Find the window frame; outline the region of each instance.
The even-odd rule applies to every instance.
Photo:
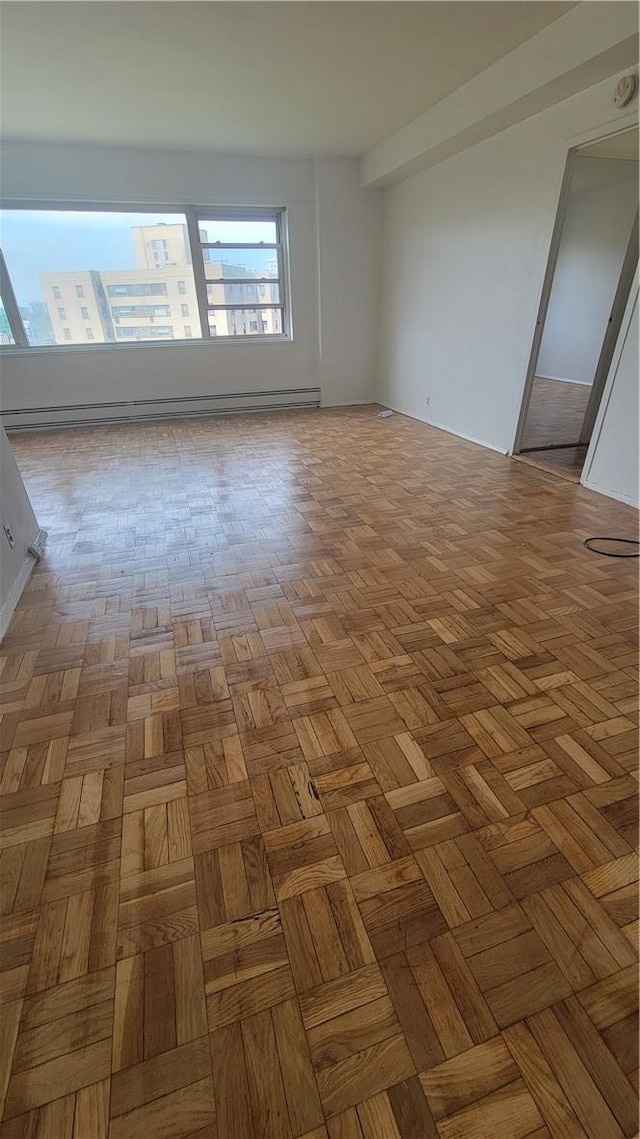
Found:
[[[287,207],[282,205],[264,206],[187,206],[180,204],[124,202],[103,203],[67,200],[61,201],[8,199],[0,203],[1,210],[107,213],[177,214],[186,221],[191,261],[201,333],[199,337],[151,340],[128,343],[120,341],[97,341],[89,343],[30,345],[4,256],[0,248],[0,295],[15,344],[0,344],[0,355],[22,355],[26,353],[71,352],[156,348],[167,346],[190,346],[215,343],[219,345],[281,343],[293,342]],[[209,312],[221,309],[243,309],[237,305],[210,305],[208,294],[206,275],[203,248],[276,248],[278,276],[265,281],[279,286],[279,301],[261,305],[254,303],[243,307],[248,311],[260,308],[278,309],[281,314],[282,332],[268,333],[261,330],[257,333],[220,336],[209,331]],[[244,221],[274,220],[276,227],[276,242],[253,243],[249,242],[213,243],[200,241],[200,223],[208,221]],[[223,279],[226,283],[262,284],[257,278]]]

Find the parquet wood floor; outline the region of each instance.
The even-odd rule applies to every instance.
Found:
[[[371,407],[51,432],[12,440],[49,545],[16,611],[2,650],[2,1100],[0,1139],[616,1139],[637,1130],[636,562],[598,558],[580,545],[590,533],[634,533],[635,513],[609,500],[401,416],[380,422]]]

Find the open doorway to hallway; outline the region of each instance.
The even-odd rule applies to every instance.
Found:
[[[552,247],[528,380],[524,395],[513,457],[579,482],[638,259],[638,131],[630,130],[571,152],[556,225],[556,236]]]

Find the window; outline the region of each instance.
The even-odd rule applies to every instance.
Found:
[[[166,239],[154,239],[152,242],[152,248],[155,267],[160,268],[169,264],[169,258],[168,245]]]
[[[172,326],[162,326],[147,325],[143,326],[139,326],[117,327],[116,334],[118,339],[141,340],[174,339],[174,332]]]
[[[171,315],[171,309],[169,305],[159,305],[112,305],[111,311],[116,320],[123,318],[144,318],[167,317]]]
[[[0,211],[4,253],[10,282],[16,293],[16,303],[1,316],[0,343],[17,351],[24,347],[88,342],[153,341],[168,339],[207,339],[236,336],[283,337],[287,332],[285,278],[284,210],[242,209],[214,213],[180,208],[165,214],[150,207],[146,210],[11,209]],[[182,296],[179,311],[184,323],[174,326],[166,322],[179,310],[168,298]],[[85,297],[92,298],[92,306],[84,306]]]
[[[249,217],[224,213],[216,216],[198,215],[198,230],[206,288],[210,336],[214,322],[219,335],[282,335],[285,326],[284,307],[282,216],[280,212]]]
[[[135,283],[107,285],[107,295],[111,297],[126,296],[143,296],[166,295],[168,291],[166,282],[133,282]]]

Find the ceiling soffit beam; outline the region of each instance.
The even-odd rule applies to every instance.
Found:
[[[364,154],[361,165],[362,186],[382,186],[394,183],[436,164],[541,111],[638,63],[638,10],[635,3],[582,3],[401,129]]]

